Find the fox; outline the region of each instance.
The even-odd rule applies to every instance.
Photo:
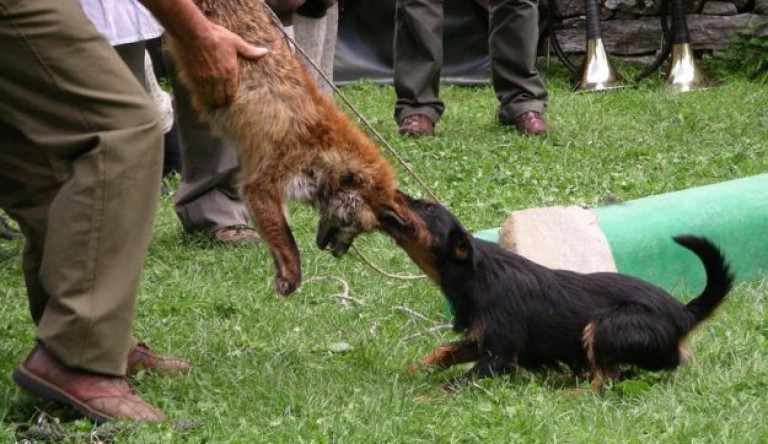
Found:
[[[394,196],[397,188],[395,171],[374,142],[321,91],[296,57],[270,10],[262,0],[193,0],[196,5],[210,21],[236,33],[251,45],[269,48],[270,52],[259,60],[239,60],[240,83],[229,105],[213,109],[203,99],[202,91],[195,91],[189,76],[179,63],[179,79],[190,91],[193,105],[202,118],[210,123],[215,134],[233,140],[238,147],[241,162],[238,180],[240,193],[250,210],[257,231],[270,250],[275,266],[274,286],[278,294],[287,296],[301,285],[300,253],[284,212],[284,205],[288,200],[312,205],[320,214],[315,242],[321,250],[329,249],[333,256],[340,257],[345,254],[358,234],[375,230],[383,217],[398,217],[398,206]],[[170,37],[167,46],[172,58],[179,43]]]

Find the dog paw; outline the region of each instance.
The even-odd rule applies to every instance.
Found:
[[[573,388],[575,389],[570,389],[566,391],[566,394],[572,397],[581,397],[589,395],[594,393],[591,389],[577,388]]]
[[[456,391],[458,387],[458,383],[455,381],[448,381],[440,386],[439,389],[442,392],[446,394],[454,394]]]
[[[283,276],[277,275],[274,280],[275,284],[275,288],[278,293],[282,296],[288,296],[297,289],[300,285],[300,279],[290,279]]]
[[[413,375],[421,368],[421,364],[417,363],[412,363],[408,365],[407,370],[408,375]]]

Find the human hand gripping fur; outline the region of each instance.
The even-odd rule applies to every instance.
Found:
[[[237,35],[218,25],[211,24],[206,31],[196,36],[189,42],[180,46],[177,55],[177,62],[184,66],[184,70],[189,73],[188,81],[195,85],[195,89],[200,92],[207,104],[214,108],[225,106],[229,104],[234,96],[240,82],[240,75],[238,67],[238,57],[254,60],[260,58],[269,52],[266,48],[252,46],[248,44]]]
[[[176,53],[176,61],[187,74],[189,82],[200,95],[200,100],[212,108],[222,107],[230,103],[239,85],[238,57],[253,60],[259,59],[268,53],[268,49],[263,47],[255,47],[245,42],[242,38],[223,27],[208,21],[190,0],[140,0],[155,15],[175,40],[179,42]]]

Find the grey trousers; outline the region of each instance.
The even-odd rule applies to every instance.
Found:
[[[26,238],[22,261],[31,316],[37,327],[36,338],[67,366],[104,374],[123,375],[132,341],[131,331],[140,272],[147,251],[160,188],[162,134],[155,106],[115,51],[85,16],[80,6],[72,1],[50,0],[0,0],[0,206],[18,222]]]
[[[294,37],[296,42],[316,64],[330,81],[333,81],[333,65],[338,28],[338,3],[327,9],[326,15],[320,18],[313,18],[295,14],[294,19]],[[323,93],[333,97],[333,91],[330,85],[304,57],[296,51],[296,55],[304,65]]]
[[[237,175],[239,168],[239,161],[237,149],[234,143],[213,135],[208,124],[200,120],[192,106],[188,91],[178,78],[175,67],[170,57],[165,57],[173,89],[175,120],[179,135],[182,163],[181,182],[174,203],[177,215],[186,232],[200,232],[209,234],[218,229],[233,225],[248,224],[251,218],[248,208],[240,198],[237,183]]]
[[[489,44],[492,68],[492,84],[499,103],[498,114],[500,121],[507,122],[527,111],[543,111],[548,101],[548,95],[535,65],[538,36],[538,9],[536,0],[490,0]],[[414,113],[424,113],[434,121],[438,120],[445,108],[439,97],[439,84],[443,58],[443,0],[397,0],[394,45],[394,82],[397,98],[394,115],[397,122]]]

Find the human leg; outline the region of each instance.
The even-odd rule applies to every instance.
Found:
[[[443,25],[443,0],[398,0],[396,4],[394,50],[394,84],[397,97],[394,116],[399,125],[409,116],[420,114],[427,117],[433,124],[438,121],[444,110],[444,104],[439,98],[439,86],[443,57],[442,35]],[[430,134],[432,128],[428,128]]]
[[[323,42],[322,55],[320,62],[320,67],[330,80],[333,81],[333,74],[335,50],[338,32],[339,6],[336,4],[327,9],[325,19],[325,37]],[[334,94],[330,85],[325,84],[324,91],[331,96]]]
[[[305,56],[296,51],[296,56],[307,70],[320,90],[327,95],[332,96],[332,91],[316,68],[323,70],[323,60],[327,30],[327,16],[317,17],[308,17],[297,13],[294,18],[294,38],[296,43],[312,61],[312,63],[305,59]],[[332,79],[332,72],[322,71],[325,75]]]
[[[27,141],[22,147],[3,145],[3,160],[18,162],[22,169],[6,170],[8,212],[34,234],[33,256],[38,256],[39,271],[27,274],[49,297],[39,318],[38,338],[67,365],[107,374],[123,374],[130,343],[133,309],[139,274],[146,253],[159,187],[159,158],[161,154],[157,115],[140,86],[80,10],[48,0],[29,2],[11,2],[4,4],[2,52],[17,63],[5,63],[2,89],[7,97],[0,106],[3,121],[16,131],[16,140]],[[60,18],[72,21],[72,29],[61,30]],[[35,179],[24,173],[31,170],[39,173]]]
[[[237,149],[233,142],[214,136],[209,125],[201,120],[192,106],[190,96],[186,88],[179,80],[173,62],[166,57],[166,65],[172,85],[175,107],[174,111],[182,159],[182,178],[174,203],[177,214],[186,232],[201,232],[211,236],[230,227],[247,227],[251,217],[245,203],[241,200],[237,187],[237,173],[239,169],[239,161]],[[252,230],[242,229],[243,240],[256,239],[255,234]]]
[[[535,64],[538,39],[538,8],[536,0],[490,0],[489,44],[492,68],[492,80],[495,93],[499,102],[498,117],[501,123],[510,124],[526,113],[532,112],[541,115],[548,102],[548,95]]]
[[[25,388],[45,398],[67,402],[96,420],[117,416],[149,420],[162,420],[162,414],[133,394],[124,378],[127,357],[133,343],[131,331],[139,275],[146,253],[158,196],[161,147],[161,137],[156,112],[133,76],[75,3],[52,0],[0,1],[0,61],[2,65],[0,115],[0,204],[20,225],[26,237],[23,266],[33,320],[37,325],[38,345],[14,374],[14,379]]]
[[[140,41],[138,42],[128,43],[114,46],[115,50],[134,76],[146,92],[150,92],[145,70],[145,57],[146,45],[144,41]]]

